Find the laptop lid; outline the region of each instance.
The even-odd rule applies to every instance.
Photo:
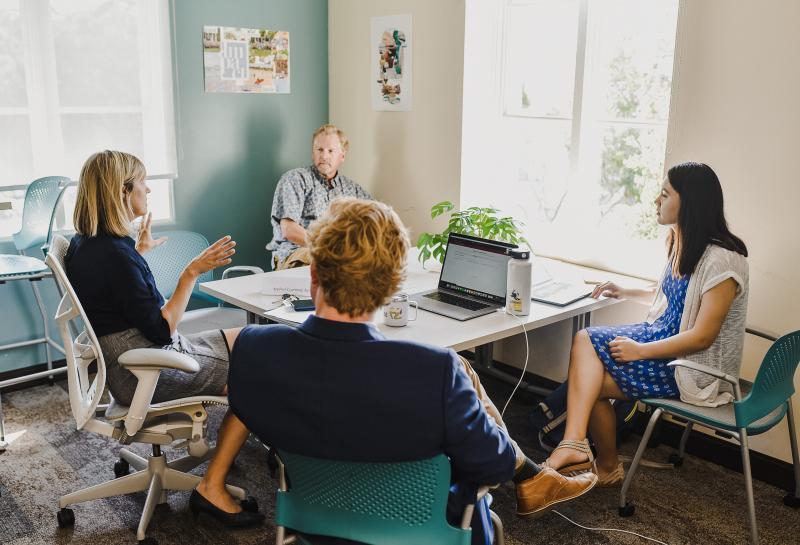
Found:
[[[508,251],[517,245],[464,235],[450,233],[438,285],[439,289],[459,293],[502,305],[505,304],[507,275]]]

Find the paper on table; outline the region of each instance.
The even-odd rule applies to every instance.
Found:
[[[265,276],[261,293],[268,295],[278,295],[289,294],[306,297],[310,296],[310,282],[308,277],[294,274],[281,275],[280,273],[272,273]]]

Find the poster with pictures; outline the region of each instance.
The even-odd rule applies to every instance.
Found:
[[[410,111],[412,106],[412,16],[404,15],[376,17],[371,18],[371,38],[370,77],[372,104],[374,110],[391,111]]]
[[[203,33],[204,82],[206,92],[256,93],[290,93],[289,48],[289,32],[264,29],[253,29],[229,27],[204,26]]]

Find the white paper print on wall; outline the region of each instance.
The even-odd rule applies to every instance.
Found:
[[[389,111],[410,111],[412,106],[412,16],[404,15],[376,17],[371,18],[371,36],[370,77],[372,104],[374,110]]]
[[[258,93],[290,93],[289,60],[289,33],[285,31],[209,26],[203,28],[204,72],[205,92]]]

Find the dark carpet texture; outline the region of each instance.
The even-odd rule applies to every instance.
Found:
[[[73,530],[60,530],[56,522],[57,500],[60,495],[113,478],[113,465],[120,447],[114,442],[90,432],[77,432],[70,410],[65,381],[52,386],[39,386],[3,395],[7,434],[13,442],[5,453],[0,454],[0,543],[15,545],[61,544],[136,544],[135,531],[144,501],[143,493],[74,505],[76,522]],[[617,516],[618,489],[597,489],[572,502],[560,505],[557,510],[584,526],[621,529],[636,532],[672,545],[685,544],[723,545],[747,543],[746,503],[742,475],[688,455],[680,470],[640,469],[628,495],[637,508],[634,517],[623,519]],[[267,523],[259,528],[231,532],[204,516],[195,522],[188,510],[188,492],[168,492],[168,504],[158,507],[147,532],[162,545],[245,544],[274,544],[275,535],[272,520],[276,482],[267,473],[265,448],[251,437],[238,458],[228,480],[247,489],[267,515]],[[653,543],[629,533],[591,531],[574,526],[552,511],[532,521],[515,517],[514,490],[509,483],[494,491],[494,509],[504,521],[507,544],[626,544]],[[783,491],[760,482],[754,483],[761,544],[800,544],[800,513],[782,505]],[[533,460],[542,461],[546,454],[536,448],[534,435],[527,424],[527,416],[536,399],[528,393],[519,393],[510,405],[505,418],[512,434]],[[485,377],[485,386],[500,408],[505,402],[511,387]],[[665,462],[671,450],[663,446],[647,452],[646,459]],[[212,406],[212,437],[224,411]],[[639,440],[635,435],[622,446],[622,452],[631,455]],[[144,456],[148,452],[144,446],[136,445],[131,448]],[[178,454],[167,450],[170,460]]]

